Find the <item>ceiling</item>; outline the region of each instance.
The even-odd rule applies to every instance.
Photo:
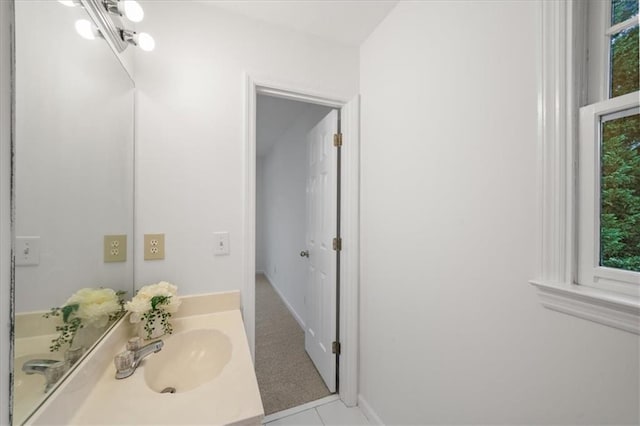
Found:
[[[321,118],[329,112],[332,108],[268,96],[260,95],[257,97],[256,114],[257,112],[256,132],[256,156],[262,157],[268,154],[277,140],[298,121],[311,116]]]
[[[207,3],[223,9],[277,25],[351,46],[359,46],[395,6],[398,0],[281,0],[251,0],[247,1],[207,1]]]

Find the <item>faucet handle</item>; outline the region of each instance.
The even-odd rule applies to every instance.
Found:
[[[129,339],[126,345],[126,349],[134,352],[141,348],[142,347],[143,339],[140,337],[134,337]]]
[[[123,352],[116,355],[114,359],[114,363],[117,371],[120,372],[132,369],[133,367],[135,356],[134,352],[130,350],[127,350]]]

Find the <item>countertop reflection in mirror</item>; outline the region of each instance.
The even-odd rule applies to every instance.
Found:
[[[133,291],[133,211],[134,139],[133,124],[134,90],[133,82],[108,44],[100,37],[91,40],[81,37],[76,29],[76,21],[91,19],[81,5],[69,7],[58,1],[16,0],[15,5],[16,80],[15,155],[14,169],[15,183],[15,318],[13,412],[13,424],[21,424],[55,389],[73,364],[86,353],[117,316],[113,306],[125,291],[130,298]]]

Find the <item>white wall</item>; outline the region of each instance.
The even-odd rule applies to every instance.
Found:
[[[10,206],[11,202],[11,150],[12,66],[12,43],[13,11],[12,2],[0,1],[0,424],[9,424],[9,382],[11,363],[10,356],[10,345],[12,341],[11,309],[12,303],[10,294],[11,276],[11,246],[12,238]]]
[[[148,1],[143,3],[145,11],[145,29],[156,39],[156,48],[152,53],[136,55],[137,109],[136,244],[140,248],[143,233],[166,233],[166,260],[144,262],[140,250],[136,251],[136,285],[163,280],[173,281],[182,295],[242,288],[243,256],[242,214],[244,191],[243,181],[244,153],[243,149],[245,72],[255,77],[275,80],[348,99],[358,91],[358,50],[279,28],[230,13],[205,2]],[[212,233],[216,231],[230,231],[230,256],[213,257]]]
[[[306,320],[306,312],[304,300],[307,277],[308,261],[298,254],[306,248],[307,211],[306,202],[306,190],[309,164],[306,139],[307,133],[332,109],[310,104],[300,104],[296,121],[274,142],[270,151],[261,159],[262,167],[262,182],[257,184],[258,200],[264,204],[257,206],[257,216],[261,211],[262,220],[258,219],[257,235],[261,233],[263,237],[262,253],[258,253],[256,259],[264,259],[264,271],[272,285],[276,288],[302,327]],[[262,135],[259,125],[256,131],[257,145],[261,143]],[[257,113],[261,114],[261,96],[258,100]]]
[[[16,1],[16,69],[15,228],[16,236],[40,236],[40,263],[32,266],[15,266],[16,312],[42,310],[61,305],[79,288],[104,286],[126,291],[131,295],[133,279],[132,244],[133,232],[133,82],[104,39],[86,40],[77,35],[74,24],[77,19],[89,19],[81,7],[65,7],[56,1]],[[108,234],[128,234],[129,255],[126,262],[108,263],[103,262],[103,237]]]
[[[385,424],[637,424],[639,420],[639,336],[543,309],[528,281],[535,276],[536,170],[537,78],[536,41],[541,36],[536,22],[537,2],[490,1],[448,2],[401,2],[361,47],[362,143],[361,340],[360,395]]]

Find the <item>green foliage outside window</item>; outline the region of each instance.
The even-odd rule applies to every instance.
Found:
[[[611,42],[611,97],[617,97],[638,90],[640,85],[639,62],[639,27],[635,26],[619,33],[612,37]]]
[[[605,122],[602,127],[601,182],[601,264],[603,266],[640,272],[640,114],[634,115]]]
[[[611,24],[614,25],[625,21],[633,16],[638,14],[638,0],[613,0],[611,6]]]
[[[640,272],[640,115],[636,114],[604,122],[602,126],[601,169],[600,256],[601,266]],[[639,27],[636,25],[613,35],[610,44],[610,90],[611,98],[638,91],[640,86]],[[611,24],[614,25],[625,21],[638,14],[638,0],[611,0]]]

